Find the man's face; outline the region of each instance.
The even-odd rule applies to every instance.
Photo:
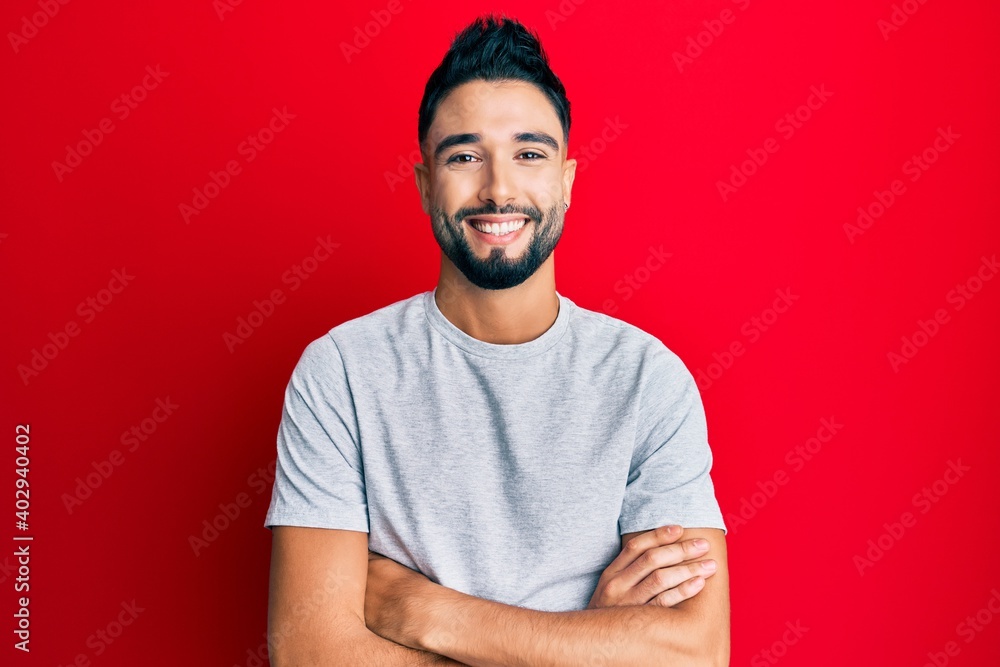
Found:
[[[549,258],[561,235],[575,169],[576,160],[567,160],[561,124],[548,98],[536,86],[523,82],[494,83],[476,80],[456,88],[439,104],[424,147],[425,164],[415,166],[424,210],[431,216],[433,232],[443,252],[471,283],[485,290],[507,289],[523,283]],[[507,222],[500,236],[492,234],[492,225]]]

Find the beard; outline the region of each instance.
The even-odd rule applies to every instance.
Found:
[[[443,252],[471,283],[482,289],[495,290],[508,289],[519,285],[531,277],[548,258],[557,245],[563,231],[564,211],[561,203],[557,203],[544,213],[532,206],[517,207],[512,205],[501,208],[493,206],[459,209],[454,216],[448,216],[444,210],[436,206],[432,207],[432,226],[434,235]],[[508,246],[493,246],[487,258],[479,258],[470,246],[465,218],[478,215],[502,215],[521,214],[529,218],[525,225],[532,225],[530,240],[519,257],[508,257]]]

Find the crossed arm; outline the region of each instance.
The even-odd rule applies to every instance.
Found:
[[[280,526],[274,528],[269,625],[272,665],[317,665],[350,663],[388,665],[524,665],[562,667],[586,665],[729,665],[729,607],[727,554],[724,533],[718,529],[688,529],[671,536],[663,529],[622,535],[623,551],[603,573],[587,610],[564,612],[543,612],[477,598],[439,585],[392,560],[368,552],[366,533]],[[711,555],[716,565],[714,572],[697,570],[704,555]],[[707,549],[694,550],[695,537],[707,540]]]

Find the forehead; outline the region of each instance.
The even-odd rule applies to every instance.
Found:
[[[432,150],[445,136],[460,133],[479,133],[487,140],[508,141],[513,133],[530,129],[547,131],[558,140],[562,139],[562,128],[554,107],[545,94],[535,86],[524,81],[490,82],[475,80],[456,87],[440,103],[428,132]]]

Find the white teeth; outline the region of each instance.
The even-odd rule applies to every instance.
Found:
[[[471,224],[478,230],[485,233],[490,233],[498,236],[507,234],[519,229],[525,224],[526,220],[522,220],[499,223],[494,223],[490,224],[479,221],[473,221]]]

